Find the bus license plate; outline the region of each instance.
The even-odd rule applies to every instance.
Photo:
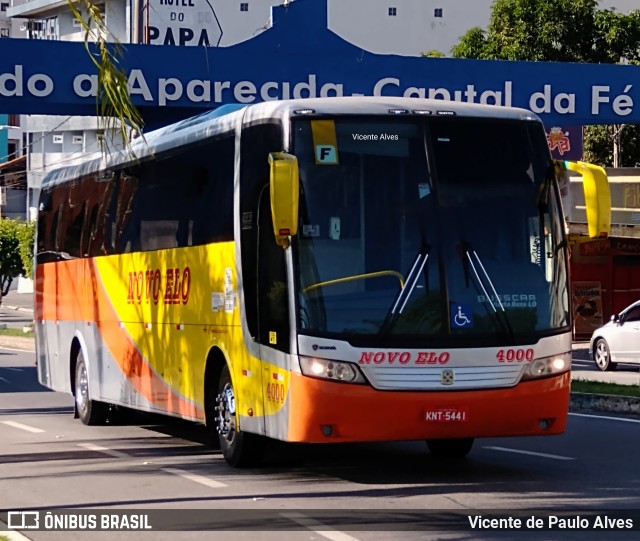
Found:
[[[468,408],[449,407],[447,408],[434,408],[425,410],[425,421],[430,422],[443,422],[447,423],[464,422],[468,421],[469,415]]]

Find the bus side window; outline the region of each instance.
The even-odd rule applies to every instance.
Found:
[[[213,242],[228,241],[233,239],[233,188],[234,166],[234,148],[235,142],[232,136],[228,135],[222,138],[205,142],[206,148],[198,147],[194,149],[193,159],[188,161],[195,164],[192,170],[191,183],[187,192],[187,204],[188,218],[191,223],[191,245],[200,245]],[[203,159],[203,154],[205,158],[204,163],[197,162]]]
[[[64,239],[63,251],[73,257],[80,257],[84,254],[81,253],[81,239],[86,213],[87,206],[83,203],[80,207],[73,207],[70,212],[65,213],[66,225],[66,233]]]
[[[97,256],[109,253],[108,247],[109,215],[109,210],[115,185],[113,178],[109,182],[99,183],[97,191],[97,196],[92,202],[92,206],[90,211],[89,226],[87,244],[87,252],[89,256]]]
[[[138,192],[138,178],[134,176],[125,174],[123,172],[120,177],[119,188],[117,195],[117,202],[115,222],[115,235],[113,239],[114,247],[116,253],[127,253],[132,251],[138,249],[140,237],[139,228],[135,220],[131,219],[134,212],[134,207],[136,196]]]
[[[36,250],[38,254],[42,252],[51,250],[51,234],[53,217],[52,204],[52,196],[50,190],[42,191],[40,198],[39,213],[37,236],[37,246]]]
[[[206,244],[209,240],[207,224],[215,219],[214,216],[207,216],[206,207],[211,208],[213,203],[206,195],[212,191],[211,186],[213,182],[208,168],[202,165],[197,165],[193,169],[187,191],[188,204],[184,205],[187,212],[187,216],[182,218],[178,231],[178,246]]]
[[[56,191],[56,197],[59,202],[57,206],[56,217],[55,215],[56,221],[54,235],[54,250],[57,252],[65,252],[64,248],[66,239],[68,225],[70,220],[71,212],[69,208],[69,199],[68,195],[69,191],[68,186],[61,186]]]

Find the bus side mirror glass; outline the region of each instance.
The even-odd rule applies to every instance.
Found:
[[[583,176],[583,185],[589,238],[607,237],[610,231],[611,219],[611,201],[610,190],[606,171],[602,168],[598,166],[580,161],[574,162],[554,160],[555,168],[571,170]]]
[[[284,248],[289,247],[289,237],[297,235],[298,219],[299,187],[299,170],[296,156],[281,152],[269,153],[270,177],[270,199],[273,224],[276,243]]]
[[[619,315],[617,314],[615,314],[611,316],[611,320],[613,323],[617,323],[619,320]]]

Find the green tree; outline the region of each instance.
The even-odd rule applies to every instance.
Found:
[[[34,254],[35,232],[35,221],[31,221],[27,222],[20,222],[17,233],[19,242],[19,253],[22,263],[24,276],[28,278],[33,278],[34,264],[33,258]]]
[[[631,61],[637,59],[640,52],[640,9],[624,15],[611,10],[597,10],[598,0],[496,0],[492,5],[490,22],[486,31],[477,27],[469,30],[452,50],[453,56],[457,58],[574,62],[616,63],[623,58]]]
[[[593,125],[584,127],[584,160],[603,166],[613,166],[617,163],[621,163],[626,167],[640,167],[640,130],[638,125]],[[615,149],[622,149],[622,156],[618,157],[614,156]],[[616,146],[610,143],[615,140],[620,140]]]
[[[487,41],[487,32],[479,27],[474,27],[466,32],[460,39],[460,41],[457,45],[453,47],[452,52],[453,56],[457,58],[468,59],[486,59]]]
[[[435,50],[431,50],[423,52],[422,52],[420,56],[422,57],[439,58],[445,57],[445,55],[443,52],[433,49]]]
[[[23,262],[20,256],[20,249],[19,230],[21,222],[19,221],[7,218],[0,218],[0,304],[2,299],[8,292],[13,279],[24,273],[24,269]]]
[[[640,9],[624,15],[611,10],[598,10],[598,0],[496,0],[492,6],[490,22],[487,29],[473,28],[466,33],[452,50],[454,58],[602,63],[640,62]],[[627,140],[640,140],[640,129],[636,126],[617,126],[585,130],[586,135],[585,146],[591,158],[604,165],[614,165],[614,157],[620,157],[619,165],[630,165],[638,162],[637,145],[627,145]],[[608,146],[602,144],[608,136]]]

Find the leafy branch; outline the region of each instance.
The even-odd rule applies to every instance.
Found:
[[[140,113],[133,104],[128,89],[127,75],[119,66],[119,60],[123,55],[123,50],[119,41],[112,35],[107,26],[102,12],[93,0],[66,0],[73,15],[79,22],[84,31],[84,45],[91,60],[97,69],[98,85],[96,100],[98,117],[103,123],[105,133],[119,133],[125,146],[131,142],[132,129],[141,135],[144,122]],[[87,13],[83,16],[82,10]]]

